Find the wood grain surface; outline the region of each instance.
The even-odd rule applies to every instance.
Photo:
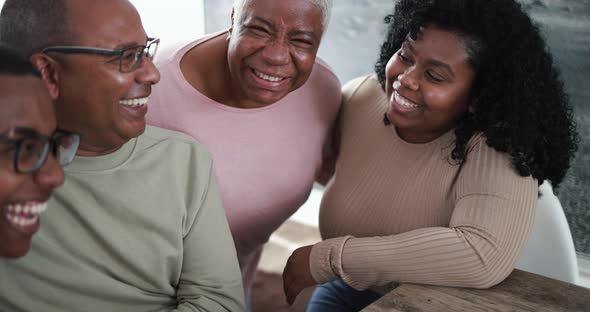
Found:
[[[531,311],[542,312],[546,311],[559,312],[563,311],[582,312],[590,312],[590,289],[582,287],[515,269],[512,274],[503,282],[489,289],[474,289],[430,286],[426,285],[404,284],[395,289],[373,304],[362,311],[369,312],[383,311],[404,312],[466,312],[495,311],[499,312],[518,311]]]

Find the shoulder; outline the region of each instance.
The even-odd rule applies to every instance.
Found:
[[[538,184],[536,179],[531,176],[520,176],[514,167],[510,156],[506,153],[497,150],[487,144],[487,140],[484,134],[475,134],[469,141],[467,146],[468,150],[465,160],[461,165],[458,177],[455,182],[455,189],[458,198],[463,198],[470,195],[487,196],[493,196],[514,202],[525,202],[532,205],[536,199],[538,191]]]
[[[213,39],[217,37],[222,36],[227,33],[227,30],[205,35],[196,39],[190,40],[184,40],[178,41],[166,46],[162,47],[157,53],[154,62],[156,66],[160,69],[170,66],[178,67],[181,58],[188,52],[198,45],[204,43]]]
[[[179,132],[151,126],[147,126],[145,132],[141,135],[136,148],[136,161],[143,161],[161,169],[165,169],[175,180],[180,185],[190,186],[187,190],[192,188],[195,198],[202,195],[207,192],[213,177],[213,160],[209,151],[201,144],[189,136]]]
[[[135,161],[146,163],[141,168],[149,168],[150,174],[155,178],[161,180],[160,184],[161,189],[174,188],[173,192],[183,200],[182,206],[186,211],[187,215],[182,233],[187,233],[192,223],[203,206],[202,204],[214,183],[214,173],[212,157],[205,147],[189,136],[182,133],[152,126],[147,126],[145,132],[140,137],[138,144]]]
[[[531,180],[537,181],[530,176],[522,177],[517,172],[512,163],[512,158],[508,153],[500,151],[488,145],[486,136],[482,133],[477,133],[472,136],[467,145],[467,153],[463,165],[463,170],[470,169],[469,172],[479,172],[479,177],[484,176],[488,178],[481,180],[491,181],[495,178],[501,180],[518,179]],[[494,183],[500,181],[496,180]]]
[[[305,85],[302,89],[324,93],[328,93],[332,92],[336,93],[340,93],[341,85],[339,79],[328,64],[318,56],[315,61],[312,72]]]
[[[188,157],[194,156],[198,156],[199,159],[208,163],[212,162],[210,153],[203,145],[184,133],[152,126],[147,126],[144,134],[140,136],[141,142],[140,150],[145,150],[152,149],[156,147],[160,147],[169,154],[176,154],[178,153],[183,154]]]
[[[335,115],[339,109],[341,104],[341,85],[339,80],[328,64],[318,57],[316,57],[315,63],[313,66],[312,72],[303,86],[290,94],[288,98],[291,101],[295,101],[297,106],[300,106],[302,98],[306,102],[308,106],[312,106],[320,109],[324,111],[329,115]]]
[[[467,155],[477,153],[487,153],[491,155],[495,155],[495,157],[501,157],[508,158],[508,154],[498,151],[487,144],[487,137],[482,132],[474,133],[467,143]]]
[[[356,99],[360,99],[365,100],[368,98],[373,98],[377,96],[384,96],[385,94],[381,87],[379,82],[374,74],[370,74],[368,75],[359,77],[352,80],[348,82],[342,87],[343,99],[343,103],[349,102]]]
[[[317,56],[315,62],[314,67],[314,71],[317,71],[319,75],[321,75],[326,78],[329,78],[334,79],[337,81],[339,81],[336,75],[333,70],[325,60],[319,56]]]

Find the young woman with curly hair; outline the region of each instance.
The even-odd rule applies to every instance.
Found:
[[[488,288],[504,280],[512,271],[532,226],[540,185],[547,179],[556,188],[564,177],[577,146],[577,135],[570,105],[552,57],[538,29],[518,3],[512,0],[402,0],[397,3],[394,14],[386,18],[389,30],[373,75],[355,79],[343,87],[343,105],[340,117],[340,151],[334,175],[325,193],[320,210],[320,231],[325,241],[296,250],[289,260],[284,273],[285,292],[291,301],[303,288],[323,283],[316,289],[307,311],[358,311],[400,282],[463,287]]]

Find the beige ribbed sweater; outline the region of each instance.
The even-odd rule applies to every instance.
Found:
[[[311,269],[313,278],[320,283],[340,278],[356,289],[372,289],[384,292],[395,282],[403,282],[465,287],[485,288],[495,285],[507,277],[512,270],[532,226],[538,191],[537,181],[531,177],[521,177],[514,170],[507,154],[501,153],[486,145],[484,136],[473,137],[469,144],[470,151],[463,165],[456,165],[450,158],[454,140],[453,130],[427,144],[410,144],[399,138],[393,126],[385,126],[381,120],[389,104],[375,76],[368,76],[353,80],[343,87],[343,106],[341,114],[341,146],[335,174],[325,193],[320,209],[320,231],[325,240],[313,246],[311,257]]]

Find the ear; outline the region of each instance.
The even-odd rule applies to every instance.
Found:
[[[59,85],[60,77],[58,69],[58,63],[54,59],[47,55],[42,53],[34,53],[30,58],[31,63],[34,65],[41,74],[43,80],[48,90],[52,100],[56,100],[59,96]]]

